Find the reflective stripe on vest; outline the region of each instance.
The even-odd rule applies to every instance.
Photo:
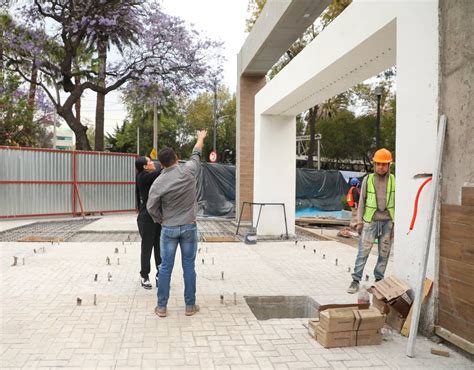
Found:
[[[363,218],[365,222],[371,222],[374,215],[378,208],[377,205],[377,200],[374,182],[374,174],[369,174],[367,180],[367,192],[365,205],[365,209]],[[394,221],[395,207],[395,180],[394,175],[390,174],[387,184],[386,207],[389,213],[391,219]]]

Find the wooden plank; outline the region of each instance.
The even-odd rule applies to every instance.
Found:
[[[440,233],[440,238],[444,240],[449,240],[457,242],[464,244],[466,243],[470,245],[474,244],[474,234],[472,230],[474,226],[470,225],[458,223],[441,222]]]
[[[450,279],[445,275],[440,274],[439,283],[439,291],[448,294],[449,296],[461,298],[470,304],[474,304],[474,289],[469,285],[461,281]]]
[[[440,274],[444,275],[452,279],[461,281],[470,286],[474,289],[474,265],[460,261],[449,259],[444,257],[440,257]]]
[[[438,322],[440,326],[459,336],[469,342],[474,342],[474,323],[465,321],[460,319],[449,312],[440,309],[438,312]]]
[[[239,241],[233,236],[217,236],[207,235],[203,235],[203,241],[206,242],[232,242]]]
[[[474,187],[462,187],[461,198],[461,204],[464,206],[474,206]]]
[[[455,260],[474,265],[474,245],[469,245],[466,243],[460,243],[448,240],[440,239],[440,257],[444,257],[448,259]]]
[[[405,321],[401,330],[401,334],[407,337],[408,336],[410,331],[412,318],[413,310],[413,304],[410,308],[408,315]],[[433,281],[427,278],[425,278],[424,282],[422,304],[424,303],[431,290],[432,284],[433,286]]]
[[[435,329],[435,333],[442,338],[452,343],[458,347],[471,354],[474,354],[474,344],[464,339],[444,328],[440,326],[436,326]]]
[[[441,222],[456,223],[460,223],[470,225],[472,226],[474,223],[474,206],[462,206],[458,205],[442,204],[441,207]]]
[[[452,312],[456,316],[463,320],[469,321],[472,320],[473,315],[474,311],[474,305],[470,303],[461,297],[455,297],[449,294],[449,292],[444,291],[439,293],[439,307],[444,310],[448,312]]]
[[[328,225],[345,226],[349,226],[350,222],[350,220],[332,218],[310,217],[304,217],[300,218],[297,218],[294,223],[300,226],[317,225]]]
[[[450,357],[450,355],[449,351],[442,350],[434,348],[431,348],[431,354],[434,354],[439,356]]]

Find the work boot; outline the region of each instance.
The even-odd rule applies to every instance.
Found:
[[[359,289],[359,282],[354,280],[355,281],[352,281],[348,289],[347,288],[347,293],[353,294],[357,292]]]
[[[140,279],[142,288],[147,289],[147,290],[152,289],[152,285],[148,277],[142,277],[141,275]]]
[[[196,304],[192,306],[186,306],[185,313],[186,316],[191,316],[198,312],[200,309],[199,305],[196,305]]]
[[[161,308],[157,306],[155,308],[155,314],[160,317],[166,317],[167,313],[167,311],[166,307],[162,308]]]

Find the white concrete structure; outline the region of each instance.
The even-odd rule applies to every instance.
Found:
[[[407,235],[416,192],[422,180],[413,178],[416,174],[433,172],[433,161],[437,136],[438,108],[439,39],[438,30],[438,0],[415,1],[356,0],[276,76],[256,94],[255,103],[254,202],[285,202],[286,206],[290,233],[294,233],[295,181],[295,119],[296,115],[325,100],[392,66],[397,65],[397,141],[395,243],[395,273],[411,285],[416,283],[419,270],[420,251],[424,241],[427,218],[428,191],[424,193],[420,199],[416,229]],[[262,212],[258,234],[283,234],[281,209],[266,207]],[[434,280],[436,263],[432,252],[428,267],[428,277]],[[249,49],[244,46],[241,53],[245,53]],[[242,61],[250,58],[240,56]],[[246,73],[243,68],[239,73]]]

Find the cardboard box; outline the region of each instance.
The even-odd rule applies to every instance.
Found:
[[[374,288],[373,293],[379,299],[384,298],[389,301],[400,296],[411,288],[408,285],[394,276],[390,276],[374,284]]]
[[[372,306],[380,311],[380,313],[385,314],[385,315],[389,313],[390,309],[390,307],[388,303],[381,299],[378,299],[374,294],[372,301]]]
[[[347,308],[351,307],[355,309],[365,309],[369,308],[370,305],[366,303],[361,304],[351,303],[349,304],[332,304],[320,305],[318,309],[318,316],[319,318],[319,313],[328,309],[337,308]]]
[[[317,340],[322,346],[326,348],[345,347],[356,346],[356,331],[327,332],[321,325],[318,325],[316,330],[317,336]]]
[[[396,310],[393,309],[392,308],[386,318],[386,323],[391,327],[396,330],[400,332],[405,322],[405,318],[399,314]]]
[[[338,308],[328,309],[320,313],[320,325],[322,329],[327,332],[341,332],[355,330],[354,326],[355,324],[354,307],[349,307],[345,308]]]
[[[354,312],[355,320],[354,328],[359,331],[372,330],[376,330],[380,329],[384,326],[385,322],[385,315],[381,314],[379,310],[375,308],[363,310],[356,310],[352,312]]]
[[[398,312],[401,316],[405,318],[407,317],[413,302],[412,298],[408,295],[408,291],[398,297],[389,302],[390,306]]]
[[[377,330],[371,329],[373,330],[361,330],[357,331],[356,340],[356,346],[373,345],[380,345],[382,341],[382,334],[380,329],[375,329]]]
[[[319,324],[319,320],[314,319],[310,319],[308,322],[308,332],[312,338],[317,339],[316,336],[316,331],[317,327]]]

